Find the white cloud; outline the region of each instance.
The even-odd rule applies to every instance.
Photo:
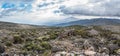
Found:
[[[115,16],[117,15],[116,14],[118,14],[118,16],[120,16],[120,10],[119,12],[120,8],[120,1],[116,0],[8,0],[10,1],[6,0],[0,0],[0,5],[2,6],[3,3],[13,3],[17,6],[14,8],[9,8],[9,10],[2,8],[0,8],[0,18],[1,16],[0,20],[5,21],[19,22],[22,23],[39,24],[43,24],[51,22],[54,23],[58,23],[60,21],[65,20],[65,18],[70,17],[75,17],[81,19],[89,19],[94,18],[105,17],[109,17],[114,16],[114,18],[120,18]],[[25,8],[23,8],[19,7],[19,4],[21,3],[25,4]],[[56,13],[53,12],[57,10],[57,11],[61,11],[62,9],[62,12]],[[26,10],[26,7],[30,7],[27,5],[31,5],[31,8],[27,8]],[[60,9],[61,6],[64,6],[65,8]],[[27,10],[31,9],[30,10],[30,11]]]
[[[88,2],[88,0],[70,0],[66,1],[62,4],[65,5],[67,7],[69,7],[79,5],[87,4]]]
[[[64,13],[69,15],[70,14],[84,15],[89,16],[114,16],[112,17],[116,16],[120,16],[120,0],[89,0],[89,2],[85,4],[81,4],[83,5],[79,4],[74,6],[68,7],[67,7],[61,11],[65,12]]]

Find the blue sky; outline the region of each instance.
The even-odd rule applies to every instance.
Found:
[[[0,0],[0,21],[4,21],[20,23],[31,24],[36,24],[40,25],[51,24],[67,22],[71,21],[71,18],[70,20],[69,17],[75,17],[75,19],[72,19],[73,20],[85,19],[98,18],[102,17],[111,18],[118,18],[119,20],[120,16],[120,0]]]

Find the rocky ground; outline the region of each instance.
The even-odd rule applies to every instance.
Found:
[[[0,55],[3,56],[71,56],[69,55],[74,56],[120,56],[120,26],[116,26],[112,27],[108,26],[82,26],[74,25],[76,26],[59,27],[49,27],[43,28],[21,29],[5,28],[1,28],[0,31]]]

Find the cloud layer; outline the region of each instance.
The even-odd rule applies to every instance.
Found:
[[[76,14],[77,15],[82,15],[95,16],[118,16],[119,18],[120,14],[120,0],[89,0],[89,2],[85,4],[81,5],[79,4],[75,6],[69,7],[67,7],[63,9],[62,10],[63,13],[70,15],[72,14],[72,15]]]
[[[8,0],[10,1],[6,0],[0,0],[0,20],[3,21],[7,21],[20,23],[37,24],[42,25],[40,24],[45,24],[49,23],[50,24],[66,22],[65,20],[67,19],[69,22],[68,17],[76,17],[81,19],[100,17],[118,17],[119,19],[120,15],[120,1],[118,0]]]

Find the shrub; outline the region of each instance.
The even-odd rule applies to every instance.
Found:
[[[50,37],[50,39],[56,39],[58,34],[51,34]]]
[[[47,42],[39,42],[41,43],[29,42],[31,43],[26,43],[24,46],[25,49],[29,51],[38,51],[39,52],[51,49],[51,47],[49,43]]]
[[[41,39],[44,41],[48,41],[49,39],[50,38],[45,37]]]
[[[44,52],[42,56],[51,56],[51,51],[48,51],[48,50]]]
[[[22,38],[18,35],[14,35],[13,38],[13,43],[15,44],[19,44],[23,42]]]
[[[112,37],[111,34],[112,36],[112,32],[108,30],[102,30],[100,34],[100,36],[107,37],[108,38]]]
[[[8,46],[12,46],[12,43],[9,41],[8,41],[4,43],[6,44],[4,45]]]
[[[35,43],[30,42],[32,43],[28,43],[24,45],[24,48],[29,51],[39,51],[37,52],[43,51],[46,49],[39,44]]]
[[[87,37],[88,35],[87,31],[80,29],[82,30],[75,30],[77,35],[81,35],[81,37]]]
[[[30,38],[26,38],[25,42],[26,40],[26,42],[30,42],[34,40]]]
[[[51,49],[51,47],[49,43],[47,42],[41,42],[40,44],[43,48],[47,49]]]

